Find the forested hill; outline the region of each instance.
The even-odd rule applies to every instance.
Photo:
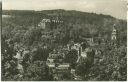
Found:
[[[92,34],[95,36],[98,36],[99,34],[99,33],[104,36],[106,36],[104,37],[110,36],[112,30],[113,24],[116,24],[116,27],[119,32],[119,35],[121,35],[121,38],[125,38],[126,40],[126,31],[127,27],[126,24],[127,24],[125,20],[123,20],[117,19],[109,15],[107,15],[92,13],[84,12],[72,10],[66,10],[59,9],[55,10],[46,10],[40,11],[24,10],[3,10],[2,14],[5,15],[10,15],[14,17],[9,18],[9,22],[11,22],[17,25],[24,26],[25,28],[31,26],[37,25],[43,18],[58,19],[64,21],[64,23],[63,27],[64,27],[68,28],[73,27],[72,30],[81,30],[81,34],[83,35]],[[8,20],[8,18],[3,18],[3,20]]]
[[[41,11],[27,10],[4,10],[2,11],[2,15],[6,15],[17,16],[23,16],[23,17],[25,16],[33,18],[33,15],[36,19],[36,17],[40,17],[37,19],[39,20],[43,18],[48,18],[55,19],[57,18],[64,21],[65,22],[76,24],[77,23],[83,24],[81,23],[90,24],[99,25],[100,23],[100,27],[103,23],[103,22],[107,22],[104,20],[109,20],[113,22],[111,23],[115,22],[116,18],[113,17],[109,15],[107,15],[92,13],[84,12],[72,10],[66,10],[59,9],[55,10],[45,10]],[[122,19],[121,21],[123,21]]]
[[[19,16],[34,16],[38,17],[39,16],[45,18],[43,17],[51,18],[55,19],[57,16],[60,20],[64,20],[66,23],[66,21],[68,22],[70,21],[72,23],[76,23],[73,21],[75,21],[79,20],[79,22],[93,23],[93,21],[98,21],[96,22],[101,21],[105,18],[110,19],[116,19],[112,17],[113,16],[100,14],[92,13],[84,12],[72,10],[65,10],[59,9],[57,10],[46,10],[40,11],[26,10],[3,10],[2,14],[4,15]],[[72,21],[70,20],[74,20]]]
[[[17,80],[18,81],[48,81],[53,80],[56,73],[52,74],[48,69],[47,65],[45,65],[46,61],[50,54],[56,55],[57,54],[61,54],[55,57],[55,66],[58,66],[58,61],[61,65],[63,62],[68,64],[74,69],[75,67],[75,74],[70,76],[70,71],[64,72],[63,76],[59,75],[59,77],[65,77],[61,79],[66,81],[76,80],[73,78],[77,78],[76,75],[80,76],[82,80],[93,81],[105,81],[103,80],[109,81],[113,80],[114,81],[125,81],[127,78],[127,52],[126,54],[127,48],[127,22],[124,20],[120,20],[108,15],[99,14],[83,12],[71,10],[46,10],[42,11],[12,10],[7,10],[2,12],[2,29],[1,44],[2,48],[1,52],[2,70],[2,80],[11,81]],[[79,43],[86,42],[83,46],[85,50],[86,54],[87,58],[83,58],[77,63],[75,62],[77,58],[77,51],[73,49],[73,51],[67,49],[67,44],[72,45],[72,41],[74,43]],[[64,22],[60,24],[53,23],[48,26],[52,27],[56,28],[48,28],[44,29],[36,25],[44,18],[53,19],[58,19]],[[111,36],[114,23],[117,30],[117,39],[115,44],[117,45],[112,44]],[[18,54],[20,54],[23,61],[21,62],[22,66],[17,64],[17,59],[13,58]],[[96,41],[92,42],[97,45],[89,45],[87,41],[88,38],[92,38],[97,39],[97,43]],[[22,68],[23,72],[17,70],[17,66],[24,67]],[[64,61],[63,61],[59,62],[58,58],[64,58]],[[90,48],[93,48],[96,52],[95,54],[92,49],[90,54]],[[86,50],[89,50],[89,54]],[[58,71],[56,71],[56,72],[58,76]],[[64,57],[62,57],[63,55],[64,53]]]

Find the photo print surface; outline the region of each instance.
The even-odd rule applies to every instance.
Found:
[[[2,25],[1,40],[1,80],[4,81],[126,81],[127,79],[127,17],[127,4],[125,0],[2,0],[2,21],[0,24]]]

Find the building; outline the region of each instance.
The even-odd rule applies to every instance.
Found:
[[[61,63],[63,64],[57,63],[47,63],[47,66],[48,64],[50,74],[54,74],[53,75],[54,80],[63,80],[64,78],[62,77],[66,74],[68,76],[70,76],[70,67],[69,63]]]
[[[16,55],[16,56],[13,57],[17,59],[17,68],[19,72],[19,74],[22,74],[24,72],[22,64],[21,64],[23,60],[23,57],[19,51],[18,51]]]
[[[61,64],[56,67],[57,73],[59,73],[70,72],[69,68],[70,70],[70,66],[69,63],[63,63]]]
[[[87,47],[89,46],[87,44],[82,42],[81,44],[79,43],[75,43],[70,45],[69,43],[68,46],[69,51],[70,50],[75,49],[77,52],[78,57],[76,62],[78,63],[79,62],[81,58],[87,58],[87,52],[90,52],[91,49]],[[89,39],[89,42],[91,40],[92,42],[92,39]]]
[[[43,29],[45,29],[45,28],[50,26],[50,24],[51,20],[49,19],[42,19],[40,23],[37,25]]]
[[[62,21],[61,21],[57,19],[58,20],[46,19],[42,19],[40,23],[39,21],[38,27],[41,27],[43,29],[47,28],[54,29],[52,28],[57,28],[57,24],[58,25],[62,23],[64,22]]]
[[[60,53],[50,53],[48,58],[47,59],[47,63],[54,63],[58,62],[59,63],[63,63],[64,54]]]
[[[116,34],[117,36],[117,32],[115,28],[115,24],[114,24],[111,37],[111,40],[116,40],[117,39]]]
[[[91,37],[87,38],[82,38],[91,46],[93,46],[94,42],[93,38]]]
[[[111,37],[111,44],[113,45],[117,45],[118,42],[117,37],[117,31],[115,27],[115,25],[114,23],[112,32]]]
[[[63,77],[66,73],[66,76],[70,76],[70,67],[69,63],[64,63],[63,60],[63,54],[62,53],[58,53],[54,51],[53,53],[50,53],[48,59],[47,57],[47,62],[46,63],[48,66],[50,74],[54,74],[53,75],[54,80],[63,80],[64,78]]]
[[[22,66],[23,59],[25,56],[25,55],[29,53],[29,50],[27,50],[23,49],[22,51],[22,49],[18,51],[14,57],[15,58],[17,59],[17,68],[19,72],[19,74],[22,74],[25,70],[23,68],[23,64]]]
[[[67,77],[70,77],[71,75],[71,74],[70,70],[71,72],[69,63],[63,63],[59,65],[56,67],[56,76],[58,77],[57,80],[63,80],[67,79]],[[65,77],[66,75],[66,78]]]

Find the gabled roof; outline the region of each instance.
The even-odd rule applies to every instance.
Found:
[[[19,52],[17,52],[16,56],[13,57],[17,58],[19,61],[19,59],[23,59],[23,58]]]
[[[64,63],[58,66],[60,68],[70,67],[69,63]]]
[[[47,65],[50,67],[55,67],[55,63],[48,63]]]

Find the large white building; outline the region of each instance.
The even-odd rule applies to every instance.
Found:
[[[38,27],[42,27],[40,28],[44,29],[49,27],[50,28],[57,25],[58,24],[63,23],[63,21],[61,21],[57,19],[58,20],[46,19],[42,19],[40,23],[39,21]]]

